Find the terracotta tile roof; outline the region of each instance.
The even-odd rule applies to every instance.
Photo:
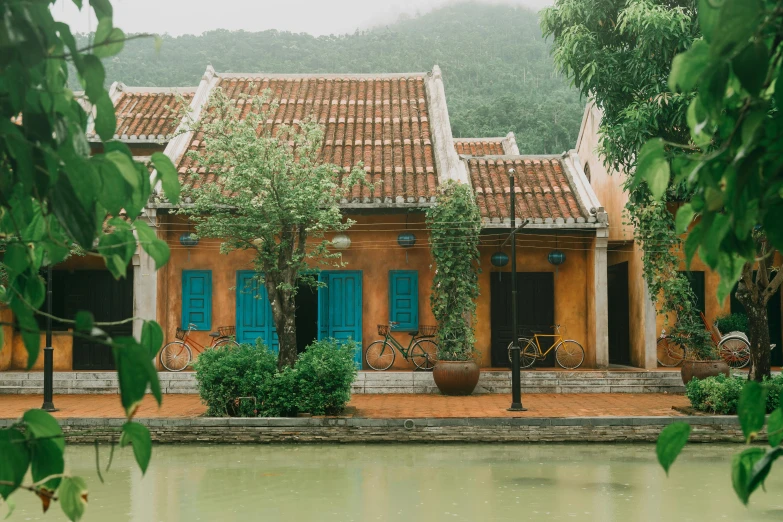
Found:
[[[502,155],[506,154],[502,141],[505,138],[460,139],[462,138],[454,138],[455,148],[458,154],[477,156],[494,155]]]
[[[134,90],[128,89],[119,93],[115,103],[115,109],[117,124],[114,139],[129,140],[150,140],[167,141],[169,137],[176,129],[179,123],[178,113],[181,108],[181,104],[178,100],[179,95],[189,104],[195,94],[195,88],[189,89],[158,91],[153,88],[142,90]]]
[[[515,191],[517,195],[516,200],[516,217],[532,219],[537,222],[584,222],[589,217],[582,212],[564,171],[563,159],[556,157],[539,157],[507,156],[503,158],[471,158],[467,160],[471,182],[476,194],[476,198],[483,218],[494,222],[498,222],[509,218],[509,190],[508,170],[513,167],[516,171]]]
[[[272,101],[280,104],[268,121],[273,131],[282,124],[289,124],[313,115],[325,128],[322,161],[342,166],[347,172],[362,161],[369,181],[375,186],[354,187],[350,197],[353,202],[389,201],[394,202],[422,202],[435,196],[438,177],[434,160],[424,75],[345,75],[289,75],[255,76],[218,74],[217,88],[222,88],[230,98],[238,99],[241,94],[257,95],[269,90],[272,94]],[[194,182],[188,172],[193,166],[193,161],[184,155],[177,160],[182,183],[192,187],[215,178],[201,169],[202,177]],[[194,135],[186,150],[195,150],[203,146],[203,134]]]

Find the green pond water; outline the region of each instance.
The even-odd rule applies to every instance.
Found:
[[[248,445],[237,446],[167,445],[155,446],[151,466],[143,479],[133,461],[130,449],[116,452],[112,468],[101,485],[95,472],[95,452],[91,446],[69,446],[66,459],[71,472],[85,476],[90,487],[89,506],[85,521],[284,521],[508,521],[545,520],[648,521],[783,520],[783,464],[778,464],[767,481],[767,493],[756,492],[748,509],[742,506],[732,491],[729,472],[731,456],[740,445],[690,445],[675,464],[668,479],[656,462],[653,445],[541,444],[491,444],[455,445],[388,444],[382,445]],[[28,493],[16,492],[17,509],[10,520],[66,520],[56,504],[47,515],[42,515],[39,503]],[[102,448],[101,459],[105,464],[109,452]]]

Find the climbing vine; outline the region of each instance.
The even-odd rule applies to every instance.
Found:
[[[480,272],[478,247],[481,224],[480,213],[468,185],[450,181],[443,185],[436,205],[427,210],[427,224],[430,230],[431,251],[436,269],[433,281],[430,302],[433,313],[438,323],[439,360],[469,360],[473,358],[475,338],[472,320],[476,307],[475,301],[479,294],[478,277]]]

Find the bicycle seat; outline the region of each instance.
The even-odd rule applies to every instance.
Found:
[[[409,331],[408,334],[409,336],[414,337],[418,336],[419,333],[417,329],[416,331]]]
[[[208,335],[211,337],[216,338],[221,337],[221,334],[217,332],[212,332]]]

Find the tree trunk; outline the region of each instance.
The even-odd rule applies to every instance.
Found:
[[[756,283],[751,267],[747,265],[737,287],[736,297],[744,307],[748,318],[749,328],[750,356],[749,379],[761,382],[765,376],[770,377],[771,368],[770,345],[770,340],[766,304],[764,297],[764,292],[755,287]],[[750,280],[752,286],[747,285]]]
[[[295,318],[295,295],[293,291],[286,289],[278,289],[278,282],[267,276],[265,282],[270,302],[279,344],[278,369],[282,370],[286,366],[293,367],[297,357],[297,342]]]

